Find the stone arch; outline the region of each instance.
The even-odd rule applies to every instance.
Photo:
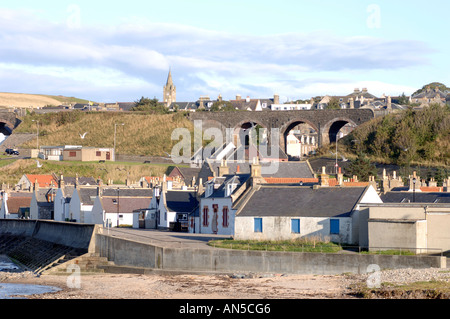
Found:
[[[283,125],[280,131],[280,147],[287,155],[287,137],[289,133],[293,128],[302,123],[307,124],[314,129],[317,133],[318,134],[320,134],[319,129],[316,124],[315,124],[308,120],[302,118],[298,118],[289,121]]]
[[[241,145],[243,145],[247,146],[249,142],[250,138],[249,134],[251,131],[250,129],[253,127],[259,126],[265,129],[268,129],[266,125],[261,122],[261,121],[253,119],[244,119],[246,120],[242,120],[235,125],[233,129],[232,136],[232,141],[235,146],[238,147]]]
[[[336,142],[338,132],[345,126],[349,124],[354,127],[358,126],[357,125],[354,121],[348,118],[342,117],[337,117],[330,121],[325,124],[322,129],[320,133],[321,137],[321,144],[323,145],[331,143]]]

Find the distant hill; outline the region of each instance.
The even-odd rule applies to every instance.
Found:
[[[66,103],[88,103],[88,100],[81,99],[73,97],[58,96],[46,95],[32,94],[18,93],[14,93],[0,92],[0,107],[15,107],[19,108],[32,107],[32,108],[43,107],[49,105],[57,106]]]

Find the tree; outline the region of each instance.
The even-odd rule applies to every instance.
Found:
[[[215,102],[214,102],[210,109],[210,111],[236,111],[235,107],[233,106],[231,102],[227,101],[217,101]]]
[[[131,108],[131,111],[135,111],[148,112],[156,114],[164,114],[168,113],[168,111],[166,107],[162,104],[158,102],[158,99],[154,98],[153,99],[145,98],[143,96],[137,101],[135,101],[135,105]]]
[[[403,92],[401,96],[398,99],[397,103],[401,105],[409,105],[410,103],[408,96],[407,98],[406,96],[404,92]]]
[[[369,159],[362,153],[359,153],[356,159],[352,161],[351,162],[350,164],[346,169],[347,174],[351,176],[355,175],[359,177],[357,178],[362,181],[369,181],[369,176],[377,176],[377,170],[375,165],[371,163]]]
[[[327,105],[327,109],[340,109],[340,106],[339,101],[336,97],[332,97],[328,103]]]

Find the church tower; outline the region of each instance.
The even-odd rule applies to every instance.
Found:
[[[164,87],[163,92],[163,100],[167,107],[168,107],[174,102],[176,102],[176,88],[174,84],[173,83],[171,72],[171,70],[169,70],[169,72],[166,84]]]

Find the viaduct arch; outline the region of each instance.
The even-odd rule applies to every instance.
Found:
[[[254,125],[258,125],[263,128],[267,129],[269,142],[271,132],[277,128],[280,137],[279,144],[282,149],[286,151],[286,136],[292,128],[301,123],[306,123],[318,133],[318,145],[321,146],[336,141],[337,134],[341,128],[348,124],[354,127],[375,118],[375,112],[370,109],[340,109],[338,110],[303,110],[281,111],[247,111],[225,112],[197,112],[188,114],[191,121],[201,121],[203,128],[213,127],[220,128],[226,137],[227,129],[235,134],[238,129],[245,129]]]
[[[2,133],[6,135],[10,135],[15,128],[20,124],[20,121],[17,116],[16,113],[8,111],[1,111],[0,109],[0,133]]]

